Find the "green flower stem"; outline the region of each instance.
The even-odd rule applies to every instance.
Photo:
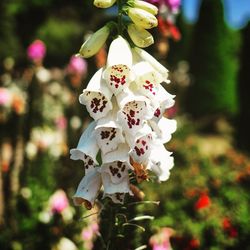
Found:
[[[123,29],[122,18],[123,12],[122,14],[123,10],[122,9],[123,5],[122,0],[117,0],[118,12],[118,34],[121,35],[122,35]]]

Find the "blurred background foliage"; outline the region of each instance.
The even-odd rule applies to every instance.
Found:
[[[94,215],[89,219],[80,219],[88,213],[84,209],[74,208],[70,198],[83,174],[80,162],[69,161],[69,149],[76,146],[79,137],[89,120],[85,108],[78,104],[78,96],[95,70],[104,64],[106,51],[102,50],[97,56],[88,60],[88,65],[80,72],[71,72],[67,65],[72,55],[77,53],[86,35],[100,27],[105,21],[112,18],[112,13],[94,8],[91,1],[75,0],[21,0],[17,1],[0,0],[0,7],[0,154],[0,250],[28,250],[50,249],[55,250],[100,249],[101,240],[97,225],[98,217]],[[140,224],[147,229],[143,234],[140,230],[128,230],[123,233],[132,239],[129,243],[121,244],[121,249],[129,244],[130,250],[144,244],[150,249],[149,239],[154,233],[157,241],[161,241],[162,236],[171,243],[173,249],[231,249],[250,249],[250,205],[249,183],[250,179],[250,97],[250,22],[240,29],[231,29],[224,19],[226,8],[224,2],[217,0],[201,0],[197,23],[189,23],[181,10],[175,24],[181,35],[181,40],[162,33],[159,29],[154,30],[156,44],[149,49],[160,61],[170,69],[170,77],[172,84],[167,89],[176,96],[176,106],[166,114],[178,120],[178,128],[167,148],[174,153],[175,165],[170,178],[166,183],[143,183],[140,187],[146,195],[146,200],[161,200],[160,205],[148,204],[141,204],[127,210],[127,216],[131,218],[133,213],[154,215],[155,221]],[[46,43],[47,53],[43,61],[33,62],[28,59],[26,53],[27,48],[36,38]],[[100,231],[105,234],[105,224],[100,224]]]

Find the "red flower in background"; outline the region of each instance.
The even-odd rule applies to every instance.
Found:
[[[226,218],[223,219],[222,224],[223,229],[226,231],[230,238],[236,238],[238,236],[238,232],[237,230],[232,224],[230,219],[226,217]]]
[[[201,194],[198,200],[195,204],[195,209],[198,210],[208,207],[211,205],[211,201],[209,196],[206,194]]]

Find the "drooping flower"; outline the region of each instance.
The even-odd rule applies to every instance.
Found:
[[[107,116],[102,118],[98,120],[97,125],[95,129],[95,131],[97,143],[103,154],[105,154],[116,149],[120,143],[124,143],[125,142],[124,137],[122,133],[122,129],[120,125],[118,124],[117,119],[117,108],[114,107],[114,106],[118,104],[113,104],[113,109],[107,115]]]
[[[96,120],[101,118],[105,116],[112,108],[112,103],[111,101],[112,93],[107,86],[103,78],[102,77],[103,72],[103,68],[100,68],[94,75],[91,79],[86,89],[84,89],[82,94],[80,95],[79,99],[80,103],[86,105],[86,107],[91,117],[92,117]]]
[[[99,150],[99,148],[95,139],[95,134],[94,130],[96,125],[96,122],[92,122],[84,132],[81,137],[78,143],[77,148],[71,149],[70,152],[71,156],[69,157],[73,160],[82,160],[85,171],[86,174],[94,169],[95,167],[98,163],[96,159],[97,154]]]
[[[134,76],[131,70],[132,66],[132,54],[131,49],[128,43],[125,39],[120,36],[119,36],[114,40],[113,40],[109,48],[109,52],[108,53],[106,69],[103,74],[108,86],[115,95],[119,94],[122,91],[128,87],[131,81],[133,81]]]
[[[146,120],[152,118],[153,114],[153,110],[151,106],[150,107],[150,103],[149,99],[144,96],[140,95],[136,95],[131,91],[127,89],[127,91],[123,91],[122,93],[117,96],[118,106],[119,104],[120,109],[117,115],[118,115],[118,119],[123,129],[129,133],[129,134],[133,134],[133,135],[141,129]]]
[[[83,204],[84,204],[87,209],[91,209],[92,208],[97,197],[99,193],[102,183],[101,175],[99,172],[97,167],[95,167],[84,176],[81,181],[78,187],[76,192],[73,197],[74,204],[79,206]]]
[[[170,171],[174,165],[173,157],[171,155],[172,153],[166,150],[164,146],[164,145],[161,144],[157,145],[156,143],[155,147],[152,148],[147,167],[147,169],[155,173],[159,181],[165,181],[169,178],[170,174]]]

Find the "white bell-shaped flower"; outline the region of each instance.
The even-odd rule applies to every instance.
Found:
[[[168,71],[166,67],[165,67],[160,63],[152,56],[147,52],[144,50],[137,47],[135,47],[134,49],[133,47],[133,52],[137,53],[137,54],[141,59],[143,61],[147,61],[155,70],[161,74],[166,82],[169,83],[169,81],[167,81],[168,77]]]
[[[135,80],[135,84],[139,92],[149,98],[153,100],[157,100],[158,98],[158,91],[160,83],[164,81],[164,80],[163,76],[152,67],[148,62],[144,61],[140,61],[133,66],[133,70],[136,76]]]
[[[117,115],[119,121],[121,125],[124,130],[131,134],[136,134],[136,132],[140,130],[147,119],[151,119],[153,115],[154,110],[152,109],[150,101],[147,97],[140,95],[134,94],[132,91],[128,90],[124,91],[117,96],[117,101],[120,108],[120,110]]]
[[[84,204],[87,209],[91,209],[93,206],[102,185],[102,181],[100,172],[97,169],[99,168],[95,168],[89,172],[82,179],[78,187],[76,192],[73,197],[74,204],[79,206],[80,205]]]
[[[131,70],[132,66],[132,54],[131,49],[128,43],[125,39],[120,36],[119,36],[114,40],[113,40],[109,48],[107,59],[107,65],[103,75],[105,79],[108,86],[115,95],[119,94],[120,92],[128,87],[131,81],[133,81],[134,76]]]
[[[174,161],[172,156],[171,155],[172,153],[166,150],[163,144],[158,144],[151,150],[151,154],[149,157],[148,166],[147,164],[147,169],[155,173],[158,178],[159,181],[165,181],[169,178],[170,174],[170,171],[174,165]]]
[[[95,120],[100,119],[100,118],[105,116],[112,108],[112,104],[111,99],[112,95],[113,95],[109,88],[107,88],[105,81],[102,77],[103,69],[104,68],[100,68],[94,75],[91,79],[86,89],[84,89],[82,94],[80,95],[79,99],[80,103],[86,105],[86,107],[91,117],[95,119]]]
[[[82,134],[78,143],[77,148],[71,149],[70,152],[70,158],[73,160],[82,160],[85,170],[85,174],[89,171],[91,171],[98,162],[97,163],[96,157],[99,150],[99,148],[95,139],[95,135],[94,131],[96,124],[96,122],[92,122]]]
[[[104,117],[99,120],[98,120],[96,128],[95,127],[96,137],[97,143],[101,150],[103,154],[105,154],[116,149],[117,149],[119,143],[124,143],[125,140],[122,134],[122,129],[120,125],[118,124],[117,119],[117,113],[118,109],[117,104],[116,102],[113,102],[113,109]]]
[[[102,176],[104,189],[104,193],[110,194],[119,193],[126,193],[130,192],[129,185],[129,179],[128,170],[132,168],[129,161],[129,148],[127,144],[120,144],[117,149],[117,150],[110,152],[106,154],[102,154],[102,159],[103,163],[99,171],[101,172]]]
[[[172,138],[172,134],[176,131],[177,125],[177,124],[176,120],[172,119],[169,119],[163,116],[158,122],[153,121],[155,120],[150,120],[149,123],[157,136],[157,140],[164,144],[165,143],[167,143]]]
[[[174,99],[175,95],[168,93],[162,85],[160,85],[158,86],[157,99],[153,100],[152,101],[152,105],[154,109],[154,114],[152,118],[155,122],[157,122],[161,119],[163,115],[166,110],[167,109],[171,107],[175,104],[175,100]]]

